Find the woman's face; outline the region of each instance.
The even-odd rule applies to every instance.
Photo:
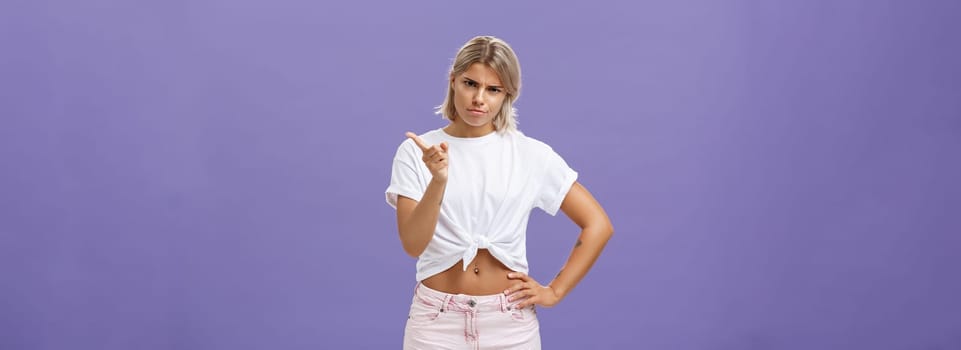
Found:
[[[457,115],[455,122],[461,121],[471,127],[480,127],[493,129],[492,120],[500,110],[506,96],[506,92],[498,76],[494,70],[481,63],[474,63],[467,70],[460,74],[452,77],[454,95],[453,100]]]

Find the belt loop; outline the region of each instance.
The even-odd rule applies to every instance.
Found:
[[[453,295],[448,293],[443,293],[445,294],[444,299],[441,306],[440,312],[445,312],[445,311],[449,306],[451,299]]]

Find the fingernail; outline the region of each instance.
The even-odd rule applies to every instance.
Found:
[[[503,293],[506,295],[509,294],[509,290],[505,290]]]

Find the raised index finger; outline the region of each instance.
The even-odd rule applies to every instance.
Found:
[[[423,151],[426,151],[431,147],[428,145],[421,139],[415,134],[411,132],[406,132],[406,136],[414,141],[417,146]]]

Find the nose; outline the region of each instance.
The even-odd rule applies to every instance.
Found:
[[[482,89],[478,89],[476,93],[474,95],[472,101],[473,105],[478,106],[483,106],[484,102],[484,90]]]

